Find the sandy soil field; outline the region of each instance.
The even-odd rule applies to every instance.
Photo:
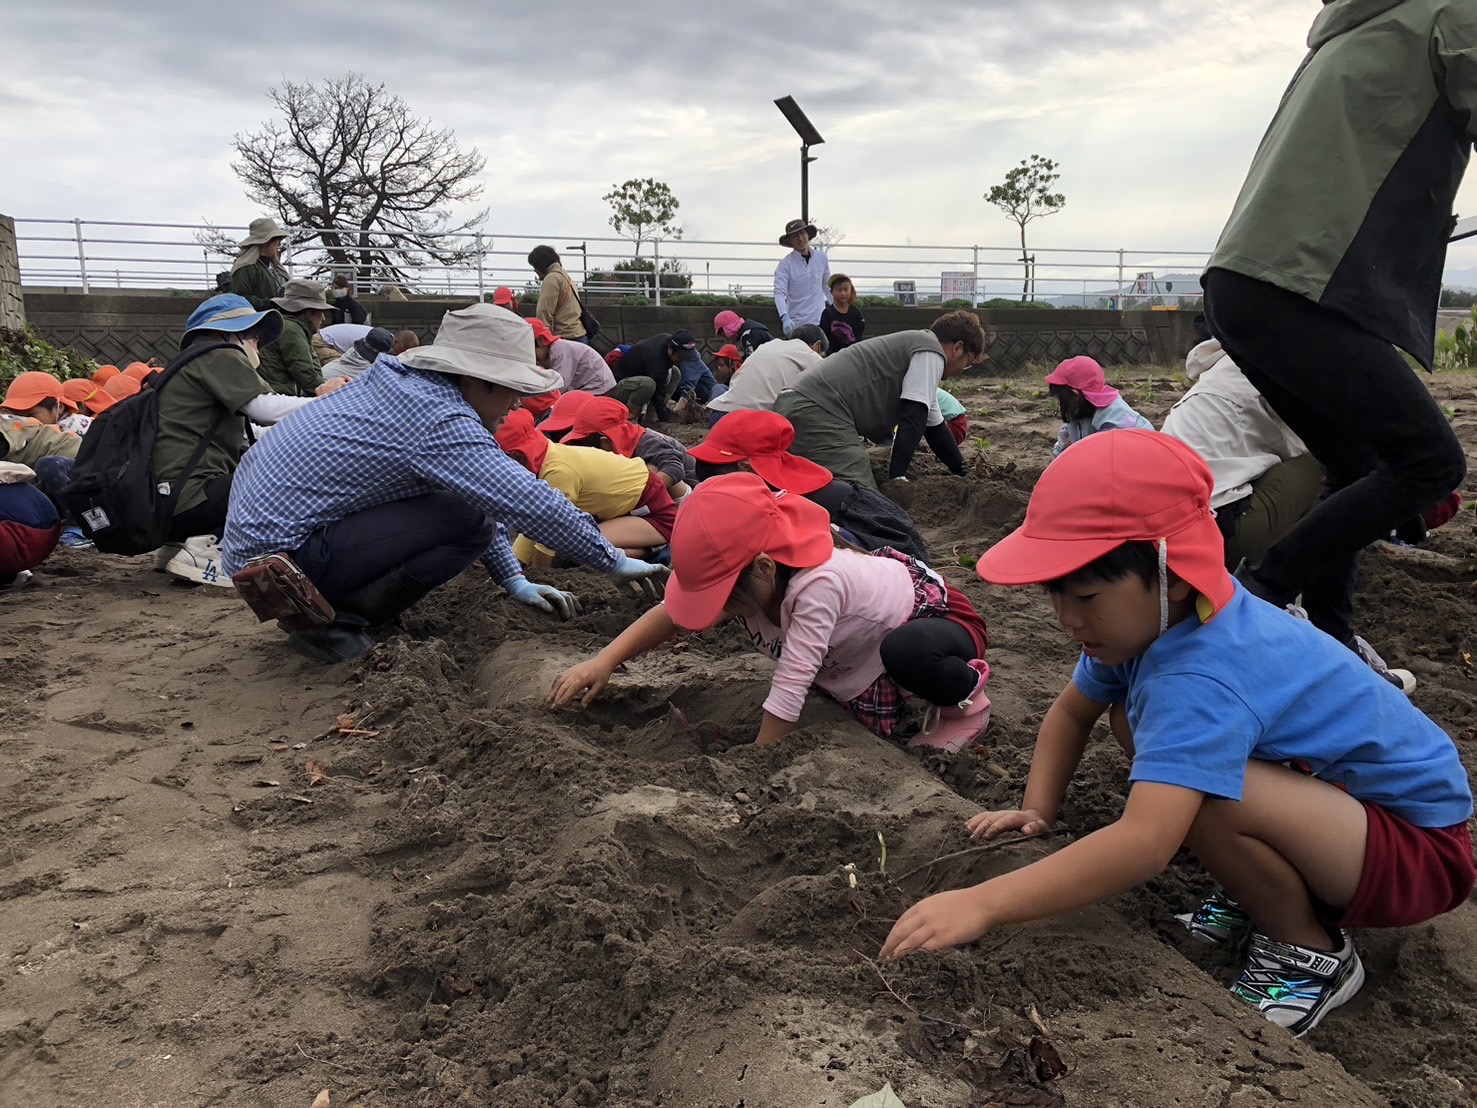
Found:
[[[1018,866],[1117,817],[1127,765],[1103,729],[1052,838],[971,850],[962,823],[982,807],[1018,804],[1038,720],[1071,671],[1075,655],[1038,591],[990,589],[959,565],[1018,523],[1058,423],[1036,376],[968,378],[960,390],[974,425],[972,478],[951,479],[930,459],[917,463],[913,512],[941,568],[974,599],[990,625],[994,718],[986,751],[921,758],[870,736],[835,706],[813,697],[802,729],[771,750],[752,747],[769,667],[731,628],[691,637],[634,663],[590,711],[552,711],[544,699],[554,673],[598,647],[639,613],[637,602],[586,571],[553,575],[587,599],[587,613],[564,625],[510,602],[476,569],[411,612],[364,663],[324,669],[297,657],[229,591],[176,585],[140,560],[59,551],[26,593],[0,601],[0,1107],[306,1107],[327,1087],[334,1106],[584,1106],[770,1108],[847,1104],[889,1082],[907,1106],[1446,1107],[1473,1103],[1477,1085],[1477,914],[1468,907],[1424,927],[1359,936],[1369,985],[1302,1042],[1265,1022],[1226,991],[1235,965],[1181,937],[1172,919],[1208,888],[1204,874],[1186,854],[1147,887],[1084,913],[990,935],[973,948],[879,966],[877,946],[902,908],[925,893]],[[1364,564],[1362,630],[1390,661],[1419,675],[1415,702],[1444,726],[1477,767],[1477,525],[1467,510],[1420,549],[1377,547]],[[1156,423],[1186,384],[1165,370],[1109,374]],[[1468,443],[1477,443],[1473,377],[1446,375],[1432,385]]]

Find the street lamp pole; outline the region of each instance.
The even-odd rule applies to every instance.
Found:
[[[773,101],[801,139],[801,217],[808,225],[809,219],[808,165],[817,159],[810,155],[810,148],[825,141],[791,96],[786,96]]]
[[[577,245],[571,245],[566,247],[566,251],[579,251],[582,255],[582,285],[588,284],[588,263],[587,242],[583,242]]]

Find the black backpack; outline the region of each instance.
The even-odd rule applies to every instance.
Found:
[[[228,343],[205,343],[187,348],[136,395],[123,400],[96,417],[87,430],[72,471],[72,481],[60,493],[65,508],[99,550],[110,554],[135,555],[151,552],[168,541],[178,492],[182,490],[229,412],[219,412],[175,482],[157,482],[152,469],[154,448],[159,426],[159,392],[186,365],[202,355],[233,345]]]

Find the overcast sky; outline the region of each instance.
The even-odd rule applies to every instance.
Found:
[[[6,64],[0,71],[0,209],[13,216],[243,224],[261,211],[246,200],[230,168],[230,138],[271,116],[266,90],[275,83],[362,71],[484,153],[488,230],[566,239],[609,233],[602,196],[616,181],[647,175],[667,181],[679,199],[687,239],[772,240],[798,209],[798,142],[771,100],[792,93],[827,140],[811,170],[812,217],[842,229],[851,243],[1013,244],[1014,227],[981,197],[1009,168],[1033,152],[1059,160],[1067,208],[1031,227],[1034,246],[1205,250],[1212,247],[1279,96],[1299,61],[1319,0],[915,0],[685,2],[558,0],[519,5],[460,0],[424,5],[367,0],[320,6],[265,1],[246,6],[163,0],[9,0],[5,14]],[[1477,267],[1477,246],[1453,252],[1452,267]],[[1477,212],[1477,182],[1468,180],[1459,206]]]

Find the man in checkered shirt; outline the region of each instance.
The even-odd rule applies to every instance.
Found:
[[[223,544],[223,567],[233,576],[255,557],[288,553],[335,609],[338,618],[326,627],[292,634],[294,647],[326,662],[350,660],[373,648],[365,629],[387,622],[479,559],[513,599],[567,618],[579,608],[572,594],[527,581],[509,546],[509,531],[520,532],[622,582],[647,582],[663,574],[663,568],[630,558],[607,543],[590,517],[504,454],[492,435],[520,395],[536,395],[560,386],[557,375],[536,365],[532,330],[524,320],[491,305],[481,304],[446,313],[434,343],[407,351],[398,360],[386,354],[352,384],[292,414],[247,452],[235,475]]]

